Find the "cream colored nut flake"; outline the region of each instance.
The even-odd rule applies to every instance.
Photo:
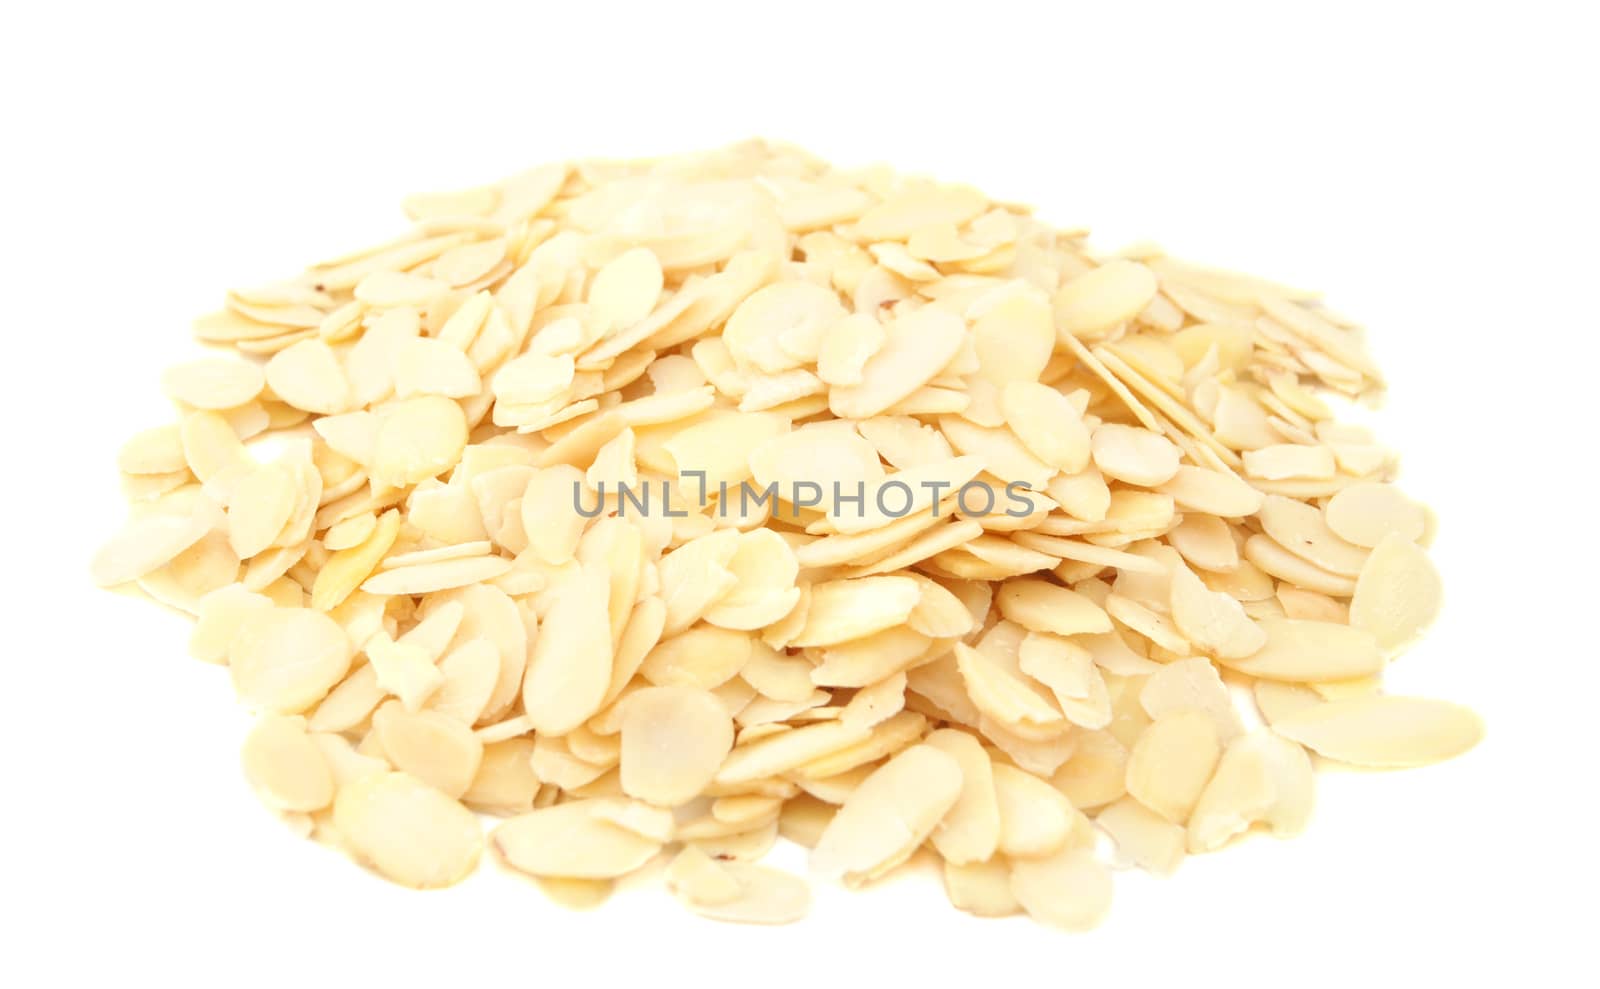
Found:
[[[971,189],[874,169],[839,171],[793,148],[759,142],[646,162],[555,162],[491,184],[407,198],[413,232],[263,287],[233,291],[193,331],[212,350],[160,376],[176,416],[135,434],[116,455],[128,519],[89,566],[96,584],[131,588],[196,617],[189,653],[227,672],[256,719],[240,755],[246,780],[272,812],[400,884],[426,889],[459,882],[481,858],[479,811],[506,816],[491,838],[497,856],[562,905],[592,909],[664,850],[667,885],[691,911],[730,923],[789,924],[809,910],[807,882],[756,863],[781,836],[810,848],[813,870],[853,885],[874,881],[917,857],[939,858],[950,903],[979,917],[1023,913],[1069,931],[1098,924],[1112,899],[1107,855],[1158,874],[1253,833],[1299,834],[1314,807],[1313,756],[1370,767],[1418,766],[1466,752],[1483,727],[1464,707],[1384,693],[1384,668],[1440,616],[1441,581],[1427,555],[1433,516],[1391,484],[1396,460],[1370,431],[1336,421],[1347,400],[1384,387],[1352,328],[1302,291],[1179,262],[1152,248],[1098,257],[1083,237]],[[1245,693],[1268,728],[1246,730]]]

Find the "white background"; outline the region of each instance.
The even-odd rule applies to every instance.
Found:
[[[423,10],[319,4],[39,4],[5,13],[3,198],[6,629],[0,714],[4,760],[1,982],[19,986],[150,978],[166,983],[609,985],[629,977],[711,984],[1226,984],[1593,983],[1596,603],[1596,193],[1594,36],[1575,4],[1218,7],[1213,4],[858,3],[442,4]],[[784,929],[729,928],[687,915],[661,890],[628,891],[595,913],[568,914],[490,863],[460,888],[422,895],[395,888],[290,835],[257,807],[236,769],[244,721],[222,673],[185,658],[183,622],[144,602],[89,588],[85,560],[120,519],[113,452],[133,429],[167,420],[157,371],[191,353],[186,324],[233,286],[264,281],[399,229],[402,194],[486,181],[550,158],[691,150],[754,135],[788,139],[845,165],[884,160],[1036,204],[1048,219],[1092,225],[1106,247],[1153,238],[1178,254],[1323,288],[1336,308],[1363,318],[1393,391],[1379,429],[1406,457],[1405,487],[1437,506],[1448,607],[1434,634],[1392,669],[1391,689],[1458,699],[1484,712],[1491,733],[1482,748],[1453,764],[1401,774],[1326,773],[1311,831],[1293,843],[1261,838],[1187,864],[1168,882],[1123,873],[1111,921],[1091,936],[1058,935],[1024,920],[982,921],[949,909],[932,875],[858,893],[821,888],[810,920]]]

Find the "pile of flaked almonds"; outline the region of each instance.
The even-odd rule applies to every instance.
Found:
[[[1441,584],[1426,555],[1431,515],[1391,485],[1395,459],[1364,430],[1333,422],[1328,401],[1374,395],[1383,385],[1354,328],[1301,291],[1144,252],[1091,256],[1080,231],[1060,231],[974,190],[871,168],[841,172],[791,148],[753,142],[693,157],[545,165],[490,186],[409,198],[411,233],[265,288],[234,292],[194,329],[200,340],[238,351],[173,367],[161,380],[179,421],[137,434],[118,458],[132,515],[92,564],[98,584],[128,584],[196,618],[191,654],[227,667],[240,699],[260,715],[244,744],[243,771],[264,802],[304,832],[407,887],[446,887],[473,871],[487,837],[494,855],[566,904],[589,905],[664,853],[666,883],[690,909],[719,920],[780,924],[803,917],[811,899],[804,880],[756,863],[781,835],[811,849],[812,871],[856,885],[891,874],[922,848],[940,860],[950,902],[981,917],[1023,912],[1062,929],[1092,928],[1108,911],[1113,863],[1163,874],[1256,828],[1293,836],[1313,807],[1312,757],[1374,768],[1422,765],[1463,753],[1482,736],[1478,718],[1454,704],[1382,693],[1383,668],[1437,616]],[[798,496],[807,484],[866,493],[853,502]]]

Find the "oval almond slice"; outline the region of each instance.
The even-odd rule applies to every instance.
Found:
[[[259,709],[286,714],[301,713],[325,696],[347,673],[353,653],[344,629],[323,613],[311,610],[275,608],[253,613],[242,622],[228,647],[229,671],[240,699]]]
[[[1381,768],[1422,766],[1447,760],[1472,749],[1482,738],[1484,731],[1482,720],[1468,709],[1448,702],[1414,697],[1375,695],[1327,702],[1305,708],[1277,719],[1272,728],[1284,737],[1300,743],[1327,758],[1356,765]]]
[[[621,733],[621,787],[629,796],[665,807],[675,806],[694,798],[712,781],[734,744],[733,724],[722,704],[709,691],[686,687],[652,687],[633,692],[624,699]]]
[[[1371,633],[1381,649],[1392,653],[1413,640],[1436,619],[1442,606],[1442,583],[1428,555],[1410,539],[1399,533],[1385,537],[1373,550],[1358,578],[1349,611],[1350,624]]]
[[[1266,636],[1265,645],[1253,654],[1240,658],[1217,656],[1222,664],[1251,676],[1298,682],[1351,679],[1381,672],[1386,662],[1375,638],[1363,629],[1333,623],[1300,619],[1270,618],[1259,623]]]
[[[929,745],[915,745],[901,752],[861,783],[850,795],[824,831],[809,859],[814,871],[832,877],[877,875],[903,861],[923,842],[960,797],[962,786],[961,764],[944,752]]]
[[[1412,542],[1420,541],[1427,527],[1425,508],[1409,499],[1391,484],[1369,482],[1352,485],[1334,494],[1325,507],[1324,514],[1328,527],[1345,540],[1358,546],[1375,547],[1388,536],[1398,536]]]
[[[405,773],[381,773],[357,780],[342,786],[334,803],[333,823],[356,857],[384,876],[404,886],[421,889],[446,887],[465,877],[476,865],[482,851],[483,833],[476,817],[458,802]]]
[[[808,885],[800,878],[765,866],[739,861],[712,863],[736,885],[736,893],[725,899],[684,898],[687,905],[695,912],[708,918],[727,922],[768,925],[788,924],[803,919],[810,909],[811,897]]]
[[[641,867],[661,849],[661,843],[607,821],[596,813],[598,800],[578,800],[516,816],[496,827],[489,838],[493,848],[509,866],[534,876],[586,879],[608,879],[623,876]]]
[[[280,811],[313,812],[328,806],[334,799],[334,780],[327,763],[307,732],[304,718],[267,714],[260,719],[245,740],[241,757],[246,778],[265,803]]]
[[[1022,907],[1031,917],[1047,925],[1074,932],[1086,931],[1098,926],[1109,912],[1113,888],[1110,872],[1087,849],[1069,848],[1047,858],[1021,859],[1012,863],[1011,890]]]

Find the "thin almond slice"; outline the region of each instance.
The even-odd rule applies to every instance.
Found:
[[[483,743],[461,721],[435,711],[408,712],[400,703],[390,701],[379,707],[373,717],[373,726],[384,754],[396,768],[426,783],[453,798],[459,798],[466,792],[477,772],[482,757]]]
[[[1154,875],[1167,876],[1176,871],[1185,855],[1185,830],[1130,797],[1125,797],[1104,808],[1096,818],[1096,824],[1113,839],[1121,856]]]
[[[1436,619],[1442,606],[1442,583],[1428,555],[1410,539],[1400,534],[1392,534],[1383,538],[1372,551],[1360,573],[1349,609],[1350,624],[1371,634],[1382,650],[1393,653],[1414,639]]]
[[[1062,848],[1072,833],[1078,813],[1062,793],[1034,775],[1003,762],[993,765],[993,778],[1000,823],[998,850],[1011,858],[1047,856]]]
[[[955,759],[962,771],[962,785],[958,799],[931,834],[930,841],[949,866],[979,865],[991,859],[998,847],[1001,825],[991,760],[976,738],[968,732],[947,728],[931,732],[924,741]]]
[[[281,811],[311,812],[323,809],[333,801],[335,788],[332,774],[320,751],[307,732],[304,717],[269,714],[260,718],[245,741],[241,757],[246,777],[263,801]]]
[[[609,586],[608,575],[599,568],[582,567],[577,575],[558,586],[550,610],[529,655],[522,692],[523,705],[535,730],[560,735],[588,720],[601,706],[611,682],[612,652],[608,609]]]
[[[1219,759],[1221,751],[1213,721],[1205,711],[1185,710],[1154,719],[1131,749],[1126,770],[1127,792],[1144,805],[1175,824],[1186,822]]]
[[[1109,632],[1112,626],[1110,618],[1104,610],[1092,600],[1075,591],[1038,579],[1007,580],[996,596],[996,602],[1003,616],[1032,631],[1067,636],[1089,633]]]
[[[1012,863],[1011,890],[1025,911],[1039,922],[1068,931],[1081,932],[1098,927],[1109,911],[1113,888],[1110,872],[1085,849],[1069,847],[1049,857],[1018,860]]]
[[[1095,428],[1092,439],[1093,460],[1102,474],[1110,478],[1142,487],[1154,488],[1168,482],[1177,474],[1182,452],[1163,436],[1137,427],[1108,423]]]
[[[228,648],[229,671],[239,697],[254,708],[286,714],[300,713],[319,701],[347,672],[353,652],[344,630],[328,616],[313,610],[275,608],[250,614],[239,626]]]
[[[242,406],[259,395],[267,381],[262,369],[254,364],[226,358],[205,358],[169,368],[162,376],[162,389],[168,397],[196,409],[211,410],[231,409]]]
[[[1376,547],[1388,536],[1398,536],[1411,542],[1419,542],[1427,528],[1425,508],[1406,498],[1394,485],[1379,483],[1363,483],[1350,486],[1334,494],[1324,508],[1325,521],[1330,529],[1348,542],[1365,547]]]
[[[929,745],[915,745],[901,752],[862,782],[839,809],[810,854],[811,869],[828,877],[878,875],[903,861],[926,839],[962,794],[961,764],[944,752]]]
[[[999,856],[986,861],[957,863],[946,860],[943,867],[944,886],[950,902],[956,908],[980,917],[999,917],[1012,915],[1020,911],[1021,907],[1011,889],[1009,865]]]
[[[1364,676],[1381,671],[1384,666],[1384,656],[1374,637],[1364,629],[1327,622],[1290,619],[1267,619],[1259,624],[1266,634],[1266,643],[1260,650],[1246,657],[1217,657],[1224,665],[1251,676],[1300,682],[1347,679]]]
[[[492,847],[509,866],[534,876],[585,879],[612,879],[637,870],[660,850],[661,843],[607,821],[596,813],[599,800],[577,800],[523,814],[503,822],[489,835]]]
[[[787,924],[802,920],[809,911],[811,900],[809,887],[801,878],[767,867],[737,860],[711,864],[736,884],[736,892],[726,899],[684,898],[690,908],[702,916],[726,922],[771,925]]]
[[[482,850],[483,834],[477,819],[458,802],[405,773],[381,773],[356,780],[340,788],[333,810],[333,824],[356,856],[384,876],[404,886],[424,889],[446,887],[462,879],[476,866]]]
[[[1268,641],[1265,631],[1250,619],[1239,602],[1229,595],[1210,590],[1188,568],[1179,566],[1172,575],[1170,600],[1173,621],[1189,642],[1210,654],[1225,659],[1239,659],[1253,655]]]
[[[725,709],[709,691],[685,687],[654,687],[636,691],[626,697],[621,730],[621,786],[629,796],[664,806],[676,806],[696,796],[712,781],[733,746],[733,725]]]
[[[1268,495],[1264,501],[1259,516],[1266,534],[1289,551],[1330,572],[1352,578],[1360,573],[1369,554],[1365,548],[1345,541],[1329,528],[1321,511],[1300,501],[1277,495]]]
[[[1481,740],[1484,730],[1481,719],[1469,710],[1448,702],[1412,697],[1373,695],[1323,703],[1286,715],[1272,724],[1276,732],[1330,759],[1368,767],[1393,768],[1426,765],[1450,759],[1471,749]]]

